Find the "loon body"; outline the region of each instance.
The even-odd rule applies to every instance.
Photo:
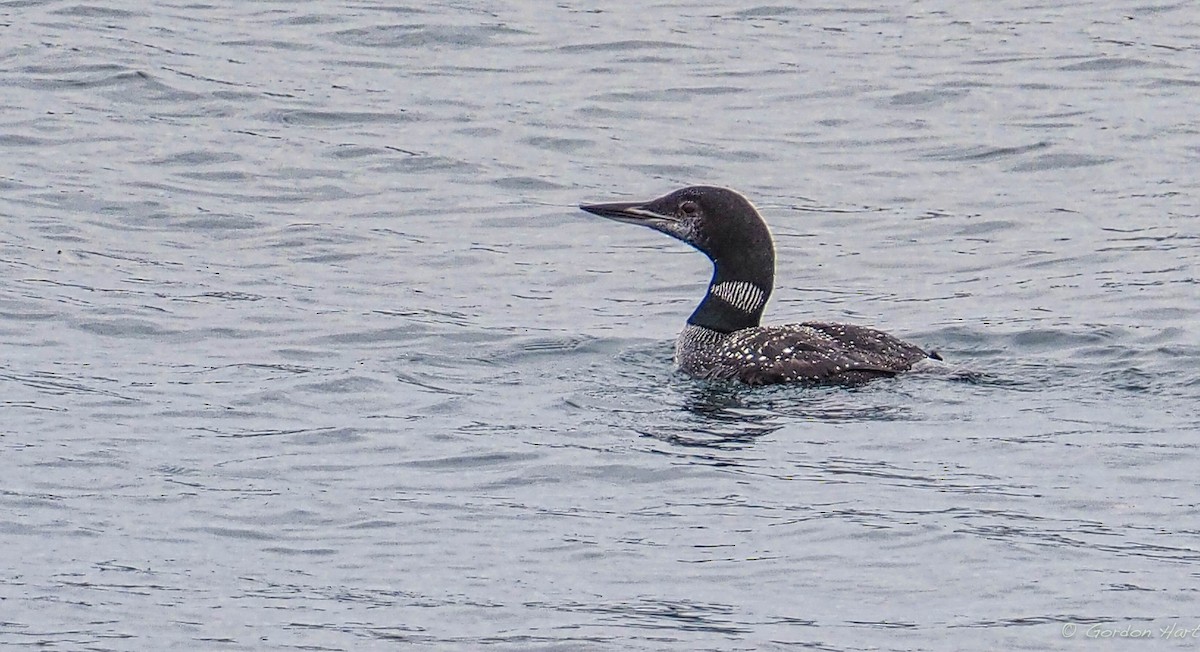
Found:
[[[920,361],[941,358],[879,330],[847,324],[812,322],[775,326],[759,325],[774,282],[774,244],[767,226],[751,203],[738,193],[719,187],[697,186],[685,188],[651,201],[581,205],[582,210],[610,219],[646,226],[681,240],[709,256],[715,268],[706,296],[689,318],[676,343],[675,363],[685,372],[698,378],[733,380],[755,385],[794,382],[816,384],[854,384],[907,371]]]

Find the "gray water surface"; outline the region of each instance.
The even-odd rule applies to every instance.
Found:
[[[582,3],[129,3],[29,2],[0,2],[0,647],[73,650],[874,650],[1127,649],[1133,634],[1190,649],[1200,638],[1200,344],[1196,266],[1200,258],[1200,11],[1191,3],[842,3],[805,7],[672,2],[625,8]],[[742,388],[694,382],[671,371],[672,341],[709,280],[705,257],[659,234],[580,213],[579,202],[650,198],[695,182],[733,186],[757,203],[776,234],[780,269],[768,321],[839,320],[877,326],[933,350],[974,377],[913,375],[854,388]]]

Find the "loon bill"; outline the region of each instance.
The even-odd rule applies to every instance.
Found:
[[[697,378],[735,380],[754,385],[782,383],[855,384],[908,371],[919,361],[942,358],[879,330],[848,324],[813,322],[775,326],[760,326],[762,314],[773,288],[775,268],[774,244],[769,229],[753,205],[739,193],[720,187],[692,186],[650,201],[580,205],[582,210],[614,220],[646,226],[683,241],[709,256],[715,269],[707,293],[690,317],[676,342],[675,360],[680,369]]]

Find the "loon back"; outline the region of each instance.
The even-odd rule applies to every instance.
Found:
[[[775,254],[771,232],[753,205],[741,195],[729,189],[707,186],[688,187],[651,201],[581,205],[582,210],[607,218],[650,227],[687,243],[707,255],[715,266],[707,293],[689,319],[676,344],[676,363],[683,371],[700,378],[737,380],[751,384],[794,383],[857,383],[906,371],[920,360],[939,357],[881,331],[860,326],[815,322],[768,327],[759,324],[773,287]]]

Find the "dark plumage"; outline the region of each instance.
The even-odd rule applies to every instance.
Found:
[[[691,316],[676,343],[676,362],[683,371],[700,378],[737,380],[753,385],[794,382],[854,384],[907,371],[920,361],[941,357],[875,329],[846,324],[811,322],[778,326],[759,326],[774,280],[774,245],[767,226],[751,203],[733,190],[695,185],[651,201],[581,205],[582,210],[611,219],[644,225],[677,238],[708,255],[715,267],[707,294]]]

